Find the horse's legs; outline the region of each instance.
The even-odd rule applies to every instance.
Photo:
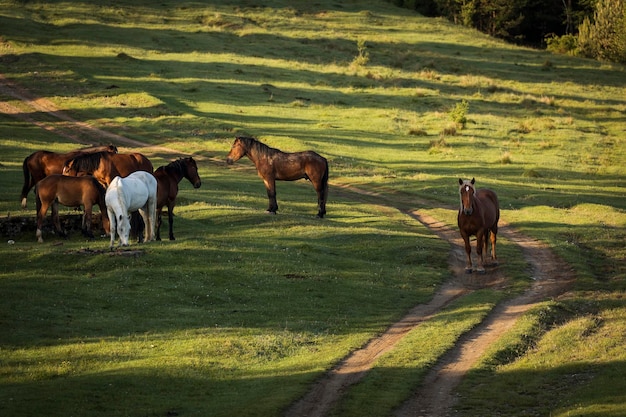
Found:
[[[155,203],[149,200],[146,205],[138,210],[144,222],[144,242],[151,241],[155,239],[155,226],[156,208]]]
[[[319,183],[313,183],[315,188],[318,196],[318,211],[317,218],[323,218],[326,213],[326,200],[327,196],[328,188],[327,184]]]
[[[144,243],[149,241],[152,237],[153,236],[149,234],[150,227],[147,208],[146,206],[142,207],[138,211],[144,223],[143,238],[144,236],[143,241]]]
[[[466,265],[465,272],[469,274],[471,274],[473,270],[472,262],[471,257],[471,253],[470,236],[465,233],[462,232],[461,235],[464,241],[464,246],[466,254]]]
[[[107,208],[107,214],[109,219],[110,225],[110,249],[112,250],[114,245],[117,229],[117,220],[115,212],[109,208]]]
[[[91,230],[92,222],[92,215],[93,205],[87,201],[84,205],[84,211],[82,229],[84,235],[92,239],[95,238]]]
[[[175,238],[173,232],[173,221],[174,217],[173,213],[174,207],[174,202],[172,202],[168,207],[168,212],[169,232],[169,240],[175,240]]]
[[[478,264],[477,268],[477,272],[481,273],[485,273],[484,262],[484,255],[486,251],[486,244],[487,240],[486,233],[488,233],[488,229],[483,230],[479,230],[476,234],[477,240],[476,248],[477,247]]]
[[[39,196],[36,197],[37,213],[37,225],[36,236],[39,243],[43,243],[42,232],[42,225],[46,215],[48,208],[48,204],[46,201],[45,203],[40,200]]]
[[[161,208],[157,208],[156,217],[156,239],[157,241],[161,241],[160,233],[160,229],[162,222],[162,206]]]
[[[149,237],[146,241],[151,241],[155,240],[156,215],[156,194],[151,198],[149,198],[147,204],[148,212],[147,212],[149,224]]]
[[[61,228],[58,209],[58,204],[59,206],[58,200],[55,199],[52,204],[52,218],[55,229],[59,234],[59,235],[63,237],[67,237],[67,233]]]
[[[498,265],[498,263],[496,253],[497,230],[497,227],[495,230],[491,230],[490,236],[491,244],[491,262],[494,266]]]
[[[278,207],[276,196],[275,180],[271,180],[263,179],[266,187],[269,204],[267,212],[272,214],[276,214]]]

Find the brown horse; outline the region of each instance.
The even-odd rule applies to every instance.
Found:
[[[121,154],[121,153],[114,154],[106,152],[98,152],[94,153],[79,155],[67,161],[63,167],[63,174],[71,176],[93,175],[106,189],[115,176],[125,177],[134,172],[139,171],[153,172],[153,166],[149,159],[140,153]]]
[[[58,213],[58,204],[70,207],[84,206],[84,213],[82,225],[83,235],[94,238],[91,228],[93,205],[98,205],[102,216],[102,223],[105,233],[110,233],[110,226],[105,203],[105,189],[93,176],[72,177],[56,174],[48,176],[37,183],[35,188],[37,212],[37,229],[36,236],[39,242],[43,242],[42,235],[42,225],[49,207],[52,206],[52,221],[57,232],[62,236],[67,236],[61,228]]]
[[[156,239],[161,241],[160,234],[160,228],[162,221],[162,208],[167,205],[168,210],[169,232],[169,240],[175,240],[173,232],[173,212],[178,192],[178,185],[183,178],[188,179],[195,189],[201,187],[201,180],[198,174],[196,161],[190,157],[179,159],[170,163],[166,166],[159,167],[153,174],[157,180],[157,206],[156,213],[157,217],[156,226]]]
[[[302,179],[310,180],[318,195],[318,218],[323,218],[326,212],[326,204],[328,193],[328,184],[329,172],[327,159],[312,151],[308,151],[292,153],[286,153],[266,145],[251,137],[236,137],[226,160],[227,164],[232,164],[244,156],[247,156],[255,164],[258,174],[263,180],[266,188],[269,201],[268,213],[275,214],[278,209],[276,198],[276,191],[275,180],[281,180],[290,181]]]
[[[458,226],[462,237],[464,241],[467,258],[466,273],[472,273],[473,268],[471,258],[470,236],[475,234],[477,242],[478,265],[477,270],[480,273],[485,273],[484,262],[484,256],[488,251],[488,245],[487,240],[491,240],[491,265],[497,265],[496,248],[496,243],[498,228],[498,223],[500,215],[499,202],[496,193],[488,189],[474,189],[475,180],[473,177],[471,181],[459,179],[460,207],[458,213]]]
[[[63,170],[63,166],[65,162],[82,154],[98,152],[104,152],[117,153],[117,148],[112,144],[107,146],[101,146],[78,149],[67,153],[59,153],[43,150],[34,152],[24,159],[23,166],[24,183],[21,194],[21,205],[25,210],[27,203],[27,196],[31,189],[42,179],[49,175],[56,174],[62,174]]]

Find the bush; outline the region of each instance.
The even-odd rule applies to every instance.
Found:
[[[467,113],[469,109],[469,103],[465,100],[460,101],[462,102],[457,103],[453,109],[451,110],[449,115],[451,120],[458,125],[465,127],[467,120]]]
[[[578,37],[571,34],[567,34],[562,36],[558,36],[554,34],[551,34],[545,37],[546,46],[547,50],[555,53],[564,54],[575,55],[578,48]]]

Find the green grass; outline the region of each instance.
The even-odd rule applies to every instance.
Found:
[[[624,415],[623,344],[626,209],[624,121],[626,88],[624,67],[515,47],[438,19],[428,19],[382,2],[241,2],[39,2],[1,1],[0,6],[0,75],[55,103],[75,119],[149,144],[173,148],[173,155],[151,147],[144,150],[156,167],[185,154],[197,158],[203,183],[199,191],[183,180],[174,222],[177,240],[138,246],[144,253],[136,257],[80,254],[81,249],[107,249],[108,239],[86,242],[76,234],[63,241],[48,233],[38,245],[33,232],[3,237],[0,252],[0,410],[3,415],[194,415],[231,416],[278,415],[325,370],[415,306],[426,301],[448,276],[447,245],[402,211],[420,208],[454,227],[458,177],[476,177],[478,185],[496,189],[502,202],[502,218],[524,233],[549,243],[577,272],[577,284],[559,319],[547,324],[533,312],[485,358],[460,391],[463,415]],[[518,248],[502,237],[500,257],[509,282],[506,288],[464,298],[403,341],[338,407],[342,415],[362,415],[362,398],[383,398],[370,415],[384,415],[405,397],[436,358],[501,298],[515,295],[529,285],[529,272]],[[279,215],[265,216],[266,193],[249,160],[228,168],[223,161],[236,134],[249,134],[283,150],[314,149],[330,161],[331,188],[327,220],[315,220],[315,193],[308,182],[278,183]],[[26,214],[19,207],[22,159],[35,150],[69,151],[78,145],[56,133],[3,114],[0,118],[0,214],[34,216],[32,193]],[[0,92],[0,98],[62,134],[65,124]],[[511,399],[509,407],[490,397],[504,388]],[[430,344],[422,356],[408,354],[426,338]],[[452,329],[445,336],[433,337],[440,325]],[[348,191],[344,185],[371,192],[372,197]]]

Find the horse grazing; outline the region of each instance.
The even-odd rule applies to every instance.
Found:
[[[94,153],[79,155],[67,161],[63,167],[63,174],[71,176],[92,175],[107,188],[115,176],[125,177],[134,172],[138,171],[153,172],[153,166],[149,159],[140,153],[121,154],[121,153],[114,154],[105,152],[98,152]]]
[[[161,240],[160,233],[160,229],[162,221],[162,208],[167,205],[168,210],[169,232],[169,240],[175,240],[173,232],[173,212],[178,192],[178,185],[184,177],[192,184],[195,189],[201,187],[201,180],[198,174],[196,161],[190,157],[179,159],[170,163],[166,166],[161,166],[153,173],[157,181],[157,203],[156,214],[157,218],[156,227],[156,240]]]
[[[105,233],[109,233],[110,227],[105,201],[105,190],[100,183],[91,176],[75,177],[70,177],[57,174],[52,174],[39,181],[35,187],[37,214],[37,227],[36,236],[39,243],[43,242],[42,235],[42,225],[49,207],[52,206],[52,221],[57,232],[62,236],[67,236],[61,228],[58,213],[58,204],[70,207],[84,206],[84,211],[82,225],[83,235],[94,238],[91,228],[92,220],[92,209],[94,205],[98,205],[102,216],[102,225]]]
[[[323,218],[326,213],[326,204],[328,193],[328,184],[329,172],[327,160],[315,152],[309,151],[290,153],[286,153],[266,145],[251,137],[236,137],[226,160],[229,165],[246,156],[255,164],[258,174],[263,180],[266,188],[269,201],[268,213],[275,214],[278,209],[276,198],[276,191],[275,180],[281,180],[290,181],[303,179],[310,180],[318,195],[318,218]]]
[[[27,205],[27,196],[31,189],[41,180],[51,174],[63,174],[63,166],[66,161],[82,154],[101,152],[117,153],[117,148],[112,144],[107,146],[101,146],[78,149],[67,153],[59,153],[43,150],[34,152],[24,159],[23,164],[23,168],[24,184],[21,193],[21,206],[25,209]]]
[[[130,222],[131,212],[138,210],[144,222],[144,241],[154,240],[154,234],[156,213],[157,181],[152,174],[144,171],[136,171],[124,178],[117,176],[112,180],[106,192],[105,198],[109,219],[111,223],[110,230],[111,230],[110,249],[114,247],[116,230],[120,238],[120,245],[129,246]]]
[[[458,213],[458,226],[465,245],[465,251],[467,256],[466,273],[472,273],[473,269],[472,265],[471,256],[470,236],[475,234],[477,242],[478,265],[477,270],[480,273],[485,273],[484,264],[484,256],[488,251],[488,245],[487,240],[491,240],[491,265],[497,265],[496,248],[496,243],[498,228],[498,223],[500,215],[499,202],[496,193],[488,189],[474,189],[475,180],[473,177],[471,181],[459,179],[460,207]]]

